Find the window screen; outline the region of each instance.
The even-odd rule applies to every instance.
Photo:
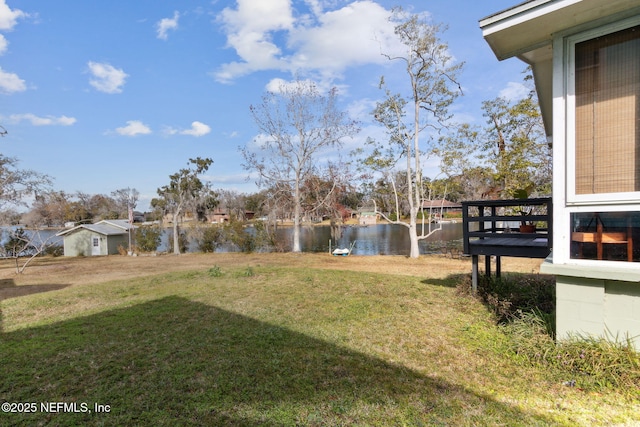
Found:
[[[639,117],[640,103],[640,25],[625,30],[576,44],[575,51],[576,131],[575,152],[576,168],[576,194],[618,193],[640,191],[640,128]]]

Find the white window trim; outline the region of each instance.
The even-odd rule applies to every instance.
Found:
[[[584,205],[599,206],[626,203],[637,203],[640,199],[640,191],[634,192],[587,194],[575,194],[575,170],[576,165],[575,154],[575,77],[575,44],[629,28],[640,24],[640,17],[634,17],[625,20],[572,35],[566,38],[566,55],[565,66],[567,71],[566,100],[566,133],[567,141],[566,172],[566,205]]]

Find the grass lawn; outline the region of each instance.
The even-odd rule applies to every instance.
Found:
[[[640,422],[640,401],[613,390],[584,390],[577,378],[520,363],[510,354],[504,333],[482,302],[457,292],[455,274],[470,272],[471,262],[432,257],[411,260],[403,257],[331,257],[325,254],[220,254],[210,255],[195,254],[149,258],[105,257],[97,259],[41,258],[21,276],[14,276],[11,263],[0,263],[0,402],[12,402],[11,409],[35,413],[0,413],[0,425],[154,425],[312,426],[353,425],[371,426],[416,425],[479,426],[488,425],[633,425]],[[530,272],[532,263],[512,266]],[[562,384],[577,379],[576,388]]]

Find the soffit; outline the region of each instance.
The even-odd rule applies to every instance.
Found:
[[[535,51],[551,44],[553,35],[560,32],[627,11],[636,7],[640,7],[640,0],[532,0],[480,20],[480,26],[483,36],[492,49],[497,58],[501,60]]]

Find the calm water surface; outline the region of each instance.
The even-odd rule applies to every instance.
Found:
[[[399,225],[380,224],[378,225],[342,227],[340,238],[331,241],[331,248],[350,248],[355,241],[352,252],[353,255],[410,255],[410,245],[407,227]],[[442,230],[435,233],[425,240],[420,241],[420,250],[421,254],[440,252],[440,248],[444,246],[458,246],[462,249],[462,223],[442,223]],[[303,252],[329,252],[329,243],[331,236],[330,226],[316,226],[314,227],[303,227],[301,231],[301,244]],[[293,232],[291,228],[278,230],[279,236],[283,242],[290,242],[286,249],[290,250]]]
[[[303,252],[329,252],[329,244],[332,249],[339,248],[350,248],[353,243],[352,255],[410,255],[410,246],[407,228],[400,225],[381,224],[365,226],[346,226],[341,228],[341,236],[336,240],[331,240],[331,230],[329,226],[314,226],[301,228],[301,244]],[[462,222],[457,223],[442,223],[442,230],[435,233],[425,240],[420,241],[420,254],[439,253],[442,247],[455,247],[462,248]],[[293,227],[282,227],[277,230],[276,235],[287,251],[291,251],[293,231]],[[158,252],[168,251],[168,240],[169,228],[164,233]],[[226,252],[235,251],[234,247],[226,245],[217,250],[217,252]],[[56,231],[41,231],[44,239]],[[54,237],[53,242],[62,244],[62,238]],[[197,251],[196,245],[191,244],[190,251]]]

